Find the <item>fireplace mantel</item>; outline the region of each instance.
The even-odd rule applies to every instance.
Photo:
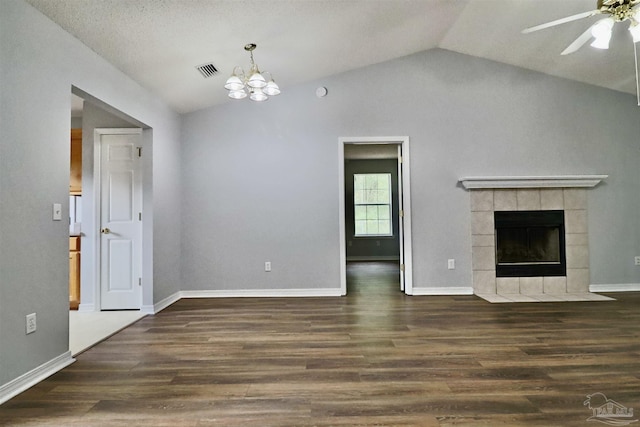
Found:
[[[465,189],[508,189],[531,188],[593,188],[609,175],[551,175],[549,176],[483,176],[465,177],[458,179]]]

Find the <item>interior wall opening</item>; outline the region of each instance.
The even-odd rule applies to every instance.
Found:
[[[341,235],[342,243],[341,266],[343,273],[342,284],[343,294],[355,292],[411,292],[405,289],[407,266],[407,246],[410,250],[410,239],[406,240],[406,224],[403,206],[408,196],[402,189],[408,182],[408,176],[403,178],[403,150],[408,151],[408,138],[400,137],[396,139],[372,138],[341,140]]]
[[[142,311],[128,312],[121,311],[107,312],[101,311],[96,290],[97,283],[95,279],[99,266],[95,252],[97,226],[94,222],[96,193],[93,187],[94,179],[94,129],[99,128],[143,128],[147,126],[109,106],[77,88],[73,87],[71,93],[70,151],[69,214],[69,348],[74,356],[143,316]]]

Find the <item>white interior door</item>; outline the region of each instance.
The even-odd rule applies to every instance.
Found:
[[[100,306],[102,310],[133,309],[140,309],[142,296],[141,289],[142,254],[141,229],[142,196],[140,132],[132,128],[133,133],[102,134],[101,136],[100,213]]]

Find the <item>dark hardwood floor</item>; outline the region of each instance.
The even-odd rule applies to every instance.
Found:
[[[386,263],[357,263],[348,266],[348,296],[343,298],[183,299],[155,316],[148,316],[77,357],[77,362],[27,391],[0,406],[0,425],[21,426],[516,426],[593,426],[601,423],[587,421],[593,412],[583,404],[589,394],[599,392],[640,414],[640,293],[611,294],[617,301],[566,303],[492,304],[473,296],[406,296],[399,291],[397,266]]]

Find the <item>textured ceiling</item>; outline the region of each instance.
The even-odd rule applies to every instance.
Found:
[[[262,70],[270,71],[284,92],[288,86],[437,47],[497,61],[630,93],[635,93],[633,45],[625,23],[616,25],[610,49],[604,52],[586,46],[572,55],[560,56],[561,51],[599,18],[593,17],[526,35],[519,33],[523,28],[596,8],[596,0],[72,0],[26,0],[31,4],[129,76],[160,96],[178,112],[184,113],[231,101],[222,86],[236,64],[248,68],[249,57],[242,47],[248,42],[256,43],[255,59]],[[218,74],[206,80],[194,67],[211,61],[219,70]]]

